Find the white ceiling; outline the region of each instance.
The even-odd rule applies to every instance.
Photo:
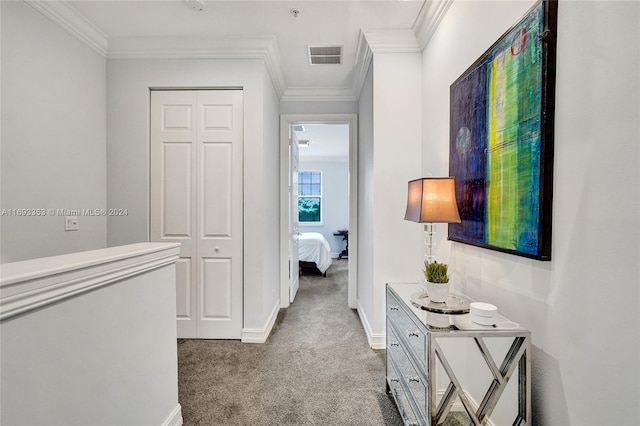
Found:
[[[381,51],[419,52],[425,45],[453,0],[203,0],[203,11],[194,10],[187,0],[25,0],[32,6],[100,54],[109,58],[260,58],[264,60],[281,101],[298,100],[358,100],[373,45]],[[301,150],[301,158],[348,159],[348,125],[305,125],[307,131],[298,138],[311,140],[311,148]],[[309,65],[308,46],[343,45],[343,59],[340,65]],[[292,9],[298,9],[297,17],[291,13]]]
[[[179,57],[179,50],[196,57],[221,57],[233,51],[243,49],[244,55],[230,57],[251,57],[247,52],[260,56],[259,48],[267,52],[267,64],[279,94],[283,100],[356,100],[359,93],[358,80],[362,71],[357,64],[363,31],[376,33],[392,30],[403,30],[410,34],[416,47],[424,45],[429,32],[434,28],[451,0],[290,0],[282,1],[260,0],[245,1],[235,0],[206,0],[203,12],[193,10],[186,0],[28,0],[32,5],[56,20],[70,32],[81,33],[80,37],[107,57],[150,57],[164,49],[167,56]],[[344,45],[342,65],[309,65],[306,47],[311,45]],[[300,10],[297,18],[290,12],[294,8]]]
[[[310,140],[309,147],[305,148],[301,147],[299,151],[299,157],[301,162],[319,160],[342,161],[347,161],[349,157],[349,124],[302,124],[305,131],[297,131],[296,134],[299,140]]]

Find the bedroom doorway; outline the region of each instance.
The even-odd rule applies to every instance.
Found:
[[[351,309],[356,309],[357,261],[357,118],[356,114],[316,115],[311,114],[293,115],[286,114],[281,116],[281,210],[281,307],[286,309],[293,300],[298,286],[298,257],[301,232],[306,240],[314,234],[323,241],[316,244],[328,246],[328,253],[335,259],[348,257],[348,305]],[[305,207],[302,223],[298,225],[298,176],[302,176],[300,185],[304,186],[301,196]],[[327,267],[322,258],[326,254],[320,254],[317,260],[321,270]],[[344,196],[344,201],[335,201],[338,192]],[[345,241],[348,241],[348,256],[346,250]],[[340,140],[344,141],[343,146],[338,145]]]

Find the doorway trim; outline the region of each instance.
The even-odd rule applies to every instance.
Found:
[[[357,262],[358,252],[357,237],[358,163],[357,114],[282,114],[280,120],[280,213],[280,308],[287,308],[289,304],[289,289],[290,285],[289,268],[289,244],[288,227],[289,219],[288,196],[288,178],[289,168],[285,167],[288,163],[289,127],[293,124],[349,124],[349,254],[348,277],[348,304],[351,309],[357,309]]]

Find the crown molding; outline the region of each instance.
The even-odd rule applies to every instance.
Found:
[[[324,87],[316,88],[294,87],[286,88],[277,41],[274,36],[229,37],[216,39],[170,38],[159,37],[111,39],[66,1],[24,0],[29,5],[89,47],[98,54],[109,59],[175,58],[188,59],[201,58],[224,59],[263,59],[279,98],[283,101],[356,101],[359,97],[374,53],[398,53],[421,52],[427,44],[454,0],[438,0],[426,1],[417,19],[413,30],[395,30],[361,31],[358,42],[354,74],[351,87]]]
[[[454,0],[433,0],[425,1],[412,30],[360,31],[356,54],[356,67],[352,85],[356,98],[359,98],[372,59],[374,53],[391,52],[421,52],[426,46]]]
[[[420,53],[421,49],[418,44],[413,30],[393,30],[361,31],[359,37],[356,53],[356,58],[352,88],[355,98],[358,99],[364,84],[374,54],[379,53]]]
[[[281,57],[278,46],[277,41],[275,36],[271,36],[271,42],[266,46],[264,58],[265,64],[277,94],[280,99],[282,98],[286,90],[286,84],[281,64]]]
[[[369,31],[363,31],[362,33],[370,50],[374,53],[420,53],[421,50],[413,30],[391,30]]]
[[[92,23],[81,14],[65,0],[55,1],[33,0],[23,0],[29,5],[83,43],[103,57],[107,57],[108,41],[108,37]]]
[[[444,16],[453,2],[455,0],[432,0],[425,2],[422,8],[414,26],[415,34],[421,50],[425,48],[432,36],[435,32]]]
[[[278,95],[282,97],[285,91],[285,83],[281,65],[279,50],[275,36],[239,36],[239,37],[197,38],[151,37],[111,38],[107,55],[108,59],[263,59]]]
[[[365,37],[365,33],[361,29],[359,36],[356,53],[354,75],[352,86],[357,98],[359,98],[366,78],[371,61],[373,57],[373,53]]]
[[[357,101],[357,96],[351,87],[291,87],[286,89],[280,101]]]
[[[230,37],[213,39],[167,38],[162,37],[109,39],[106,35],[65,0],[56,1],[36,0],[23,0],[29,5],[100,55],[109,59],[177,58],[254,59],[263,59],[279,98],[283,96],[286,87],[282,70],[279,50],[274,36],[264,36]]]

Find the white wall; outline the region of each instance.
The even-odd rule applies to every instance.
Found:
[[[640,355],[639,244],[640,228],[639,187],[640,93],[639,76],[640,4],[636,2],[559,1],[554,181],[552,262],[541,262],[447,241],[439,243],[437,256],[451,261],[454,274],[453,286],[474,298],[496,304],[501,313],[531,330],[533,343],[533,425],[640,425]],[[532,2],[486,2],[460,1],[453,4],[423,53],[423,173],[442,174],[448,170],[449,86],[467,67],[528,10]]]
[[[420,53],[378,53],[374,51],[373,66],[373,187],[374,195],[373,216],[374,248],[373,263],[374,318],[372,324],[374,334],[383,333],[386,328],[384,311],[385,307],[385,284],[392,281],[415,282],[419,279],[422,265],[422,252],[415,249],[414,243],[420,242],[422,236],[415,228],[421,229],[421,225],[404,220],[408,181],[420,177],[421,139],[422,122]]]
[[[359,187],[363,190],[360,194],[359,223],[359,246],[358,311],[373,348],[385,348],[385,285],[389,282],[416,282],[420,276],[422,253],[419,247],[421,235],[415,232],[418,224],[404,221],[406,203],[407,181],[420,177],[421,141],[421,53],[397,53],[377,52],[373,45],[372,67],[365,81],[360,103],[361,120]]]
[[[369,320],[373,315],[373,243],[374,239],[373,230],[373,135],[373,67],[371,63],[367,73],[360,97],[358,115],[358,203],[358,239],[357,304],[358,312],[368,337],[370,345],[373,333]]]
[[[268,329],[264,330],[266,339],[279,310],[280,304],[280,227],[280,150],[279,127],[279,99],[266,68],[263,68],[264,105],[263,110],[264,117],[263,134],[264,189],[267,196],[262,207],[264,237],[263,246],[263,280],[261,284],[263,295],[263,304],[262,321],[269,320]],[[247,205],[245,201],[245,210]]]
[[[175,264],[180,248],[174,244],[141,244],[132,246],[110,248],[3,265],[2,288],[2,319],[0,323],[1,373],[0,423],[4,425],[156,425],[173,426],[182,423],[178,394],[175,283]]]
[[[299,163],[300,171],[321,171],[323,186],[323,212],[322,225],[310,225],[300,223],[300,232],[318,232],[324,235],[330,245],[332,256],[337,257],[346,246],[342,236],[338,237],[332,234],[339,230],[349,229],[349,164],[348,159],[341,161],[322,161],[306,158],[301,154]]]
[[[1,180],[1,209],[44,209],[45,215],[36,217],[22,217],[2,215],[1,263],[106,247],[106,217],[79,217],[79,231],[64,232],[64,218],[46,210],[51,209],[100,209],[106,207],[106,64],[103,58],[22,1],[3,2],[1,6],[2,73],[1,78],[2,127]]]
[[[270,312],[264,312],[265,298],[277,297],[279,286],[278,262],[271,258],[279,252],[278,239],[278,220],[273,219],[278,208],[278,137],[277,100],[263,60],[253,59],[229,60],[203,59],[114,59],[107,62],[108,184],[108,205],[113,208],[127,208],[130,213],[125,217],[108,218],[108,245],[113,246],[149,240],[149,88],[180,88],[242,87],[244,95],[244,295],[244,329],[262,330]]]

